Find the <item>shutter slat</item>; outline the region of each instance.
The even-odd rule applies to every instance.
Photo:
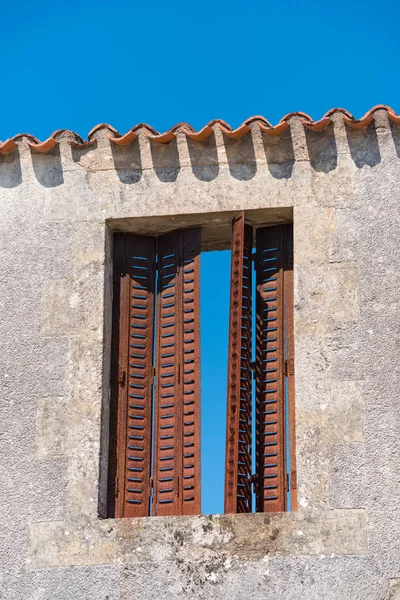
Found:
[[[157,312],[157,388],[155,404],[154,467],[154,515],[167,515],[195,514],[200,512],[200,333],[199,291],[200,247],[201,240],[200,229],[177,231],[161,236],[158,243],[159,262]]]
[[[286,226],[280,225],[257,229],[256,237],[256,409],[256,463],[257,467],[256,504],[256,512],[273,512],[284,511],[286,506],[285,479],[286,468],[285,461],[285,388],[284,371],[285,365],[284,336],[284,268],[286,248],[285,239]]]
[[[244,213],[242,212],[233,220],[232,235],[231,280],[230,303],[228,373],[227,422],[226,461],[225,478],[225,513],[236,513],[251,512],[252,507],[251,492],[251,424],[252,402],[251,398],[252,384],[252,239],[252,228],[244,223]]]
[[[117,258],[117,267],[120,276],[115,278],[118,288],[115,300],[119,298],[118,347],[118,396],[116,456],[117,497],[115,504],[115,517],[134,517],[149,516],[151,491],[150,483],[152,420],[153,348],[154,324],[155,258],[155,238],[126,234],[116,234],[114,249]]]

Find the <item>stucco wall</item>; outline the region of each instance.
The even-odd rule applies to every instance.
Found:
[[[306,130],[297,116],[290,119],[290,129],[278,137],[266,136],[255,127],[242,140],[225,140],[219,129],[205,142],[192,142],[183,135],[166,145],[150,142],[144,135],[124,149],[109,143],[106,127],[97,131],[95,145],[77,150],[64,140],[48,154],[35,153],[22,138],[16,151],[0,157],[1,246],[0,251],[0,375],[2,389],[0,407],[0,599],[125,600],[133,598],[273,599],[378,600],[400,597],[400,479],[399,334],[399,274],[400,126],[389,123],[386,111],[378,109],[370,126],[359,131],[347,129],[338,113],[332,126],[319,133]],[[288,514],[113,520],[98,518],[104,510],[104,474],[106,467],[106,438],[101,423],[107,423],[110,310],[110,231],[116,227],[152,226],[143,218],[167,215],[173,224],[175,215],[190,214],[191,223],[204,221],[203,213],[270,208],[276,219],[293,211],[295,238],[295,339],[298,513]]]

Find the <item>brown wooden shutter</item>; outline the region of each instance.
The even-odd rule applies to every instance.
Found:
[[[153,351],[154,323],[155,261],[155,238],[126,234],[116,234],[114,238],[113,345],[111,417],[110,462],[110,472],[111,488],[109,495],[111,506],[110,514],[119,517],[133,517],[148,516],[150,512],[151,487],[150,482],[152,419]]]
[[[285,275],[288,266],[288,237],[291,231],[291,225],[280,225],[257,229],[256,237],[256,309],[257,313],[256,334],[256,463],[257,467],[256,504],[256,512],[273,512],[284,511],[286,507],[286,442],[285,419],[286,396],[285,387],[285,370],[287,366],[287,331],[288,321],[285,312],[285,287],[287,292],[286,311],[293,302],[293,293],[289,295],[289,291],[293,286],[293,280]],[[291,337],[291,351],[293,350],[293,337]],[[292,316],[288,327],[292,328]]]
[[[231,283],[230,302],[227,415],[226,465],[225,474],[225,513],[237,513],[252,512],[251,480],[252,460],[251,456],[252,432],[251,424],[252,402],[252,241],[253,235],[252,228],[244,223],[244,213],[242,212],[233,220],[232,236]]]
[[[183,390],[183,449],[182,514],[187,515],[201,513],[201,498],[200,479],[201,475],[200,436],[200,319],[200,268],[201,230],[198,228],[186,230],[181,233],[183,262],[183,345],[182,368]]]
[[[155,401],[154,474],[154,496],[153,515],[166,515],[195,514],[200,512],[200,313],[200,272],[201,230],[198,228],[171,232],[158,238],[157,346],[157,389]]]
[[[295,393],[294,370],[294,291],[293,268],[293,225],[285,225],[286,241],[286,259],[284,267],[284,317],[285,331],[284,335],[285,339],[286,367],[288,405],[290,469],[289,478],[290,506],[290,511],[297,511],[297,500],[296,445],[295,410]]]

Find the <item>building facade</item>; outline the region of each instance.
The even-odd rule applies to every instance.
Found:
[[[86,142],[69,131],[59,131],[43,143],[26,134],[0,144],[1,247],[0,456],[1,481],[0,592],[1,600],[125,600],[133,598],[267,599],[384,600],[400,598],[400,471],[399,334],[400,116],[380,105],[358,120],[342,110],[332,110],[318,122],[299,112],[286,116],[275,128],[259,116],[249,120],[236,130],[217,120],[198,132],[183,124],[162,135],[146,126],[137,126],[123,136],[105,124],[94,128]],[[203,227],[203,247],[227,247],[232,219],[241,210],[265,224],[294,223],[294,333],[297,508],[296,512],[107,519],[107,501],[112,311],[112,241],[115,231],[152,235],[183,227]]]

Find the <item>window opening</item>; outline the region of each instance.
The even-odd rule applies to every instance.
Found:
[[[225,462],[226,424],[227,357],[228,339],[230,272],[231,250],[202,252],[201,257],[201,388],[201,424],[202,478],[202,514],[219,514],[224,512],[224,484]]]
[[[296,509],[296,487],[294,402],[292,225],[255,228],[246,223],[244,212],[233,220],[231,250],[202,252],[202,275],[200,280],[201,228],[180,229],[155,237],[126,234],[114,234],[114,282],[108,515],[118,517],[179,515],[222,512],[222,501],[226,512],[272,512]],[[200,371],[200,330],[203,336],[203,367]],[[200,405],[202,401],[203,429],[201,438]],[[201,472],[203,476],[203,504],[201,500]],[[202,372],[203,392],[201,401],[200,382]],[[200,294],[202,300],[200,329]]]

